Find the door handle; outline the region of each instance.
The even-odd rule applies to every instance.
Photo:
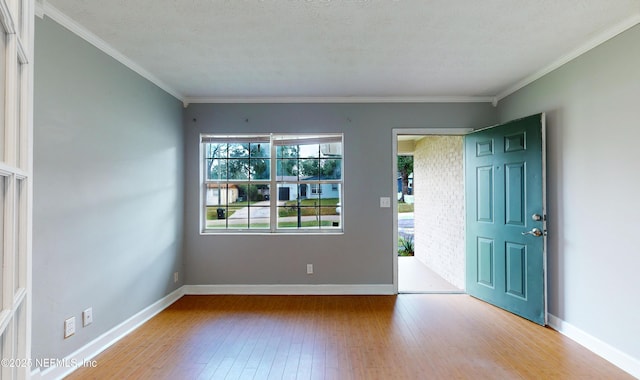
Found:
[[[534,228],[530,231],[522,232],[522,235],[532,235],[536,237],[539,237],[544,235],[544,234],[542,230],[538,228]]]

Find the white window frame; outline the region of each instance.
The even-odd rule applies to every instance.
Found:
[[[277,158],[276,151],[278,146],[301,144],[311,144],[340,143],[342,152],[344,152],[344,135],[335,133],[327,134],[252,134],[227,135],[202,133],[199,140],[200,148],[199,160],[200,164],[200,233],[204,235],[215,234],[342,234],[344,230],[344,212],[338,213],[339,221],[337,227],[324,227],[320,226],[308,227],[278,228],[278,211],[279,185],[297,186],[299,192],[300,186],[308,186],[310,194],[312,185],[317,185],[319,189],[324,184],[331,184],[332,188],[337,187],[340,205],[344,210],[344,153],[340,157],[340,179],[326,179],[320,178],[311,180],[299,178],[295,181],[277,177]],[[269,184],[270,197],[269,201],[270,221],[270,228],[232,228],[227,224],[226,228],[207,228],[207,188],[210,183],[217,183],[218,185],[243,183],[248,184]],[[266,180],[238,180],[228,179],[216,181],[207,179],[206,168],[205,144],[212,141],[229,142],[241,142],[264,141],[266,138],[269,142],[271,150],[269,158],[270,162],[270,178]],[[312,195],[319,195],[321,192]]]

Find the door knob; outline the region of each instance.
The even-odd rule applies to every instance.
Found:
[[[538,237],[542,236],[543,235],[543,231],[538,228],[534,228],[530,231],[522,232],[522,235],[532,235]]]

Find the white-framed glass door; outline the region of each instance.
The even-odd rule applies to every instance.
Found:
[[[2,262],[0,273],[0,350],[3,364],[0,373],[0,379],[28,378],[31,367],[29,363],[30,356],[31,290],[31,217],[32,183],[32,152],[33,24],[34,4],[32,0],[0,0],[0,255]]]

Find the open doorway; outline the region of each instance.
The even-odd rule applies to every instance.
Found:
[[[463,135],[469,130],[394,129],[394,166],[396,173],[394,180],[397,196],[394,202],[394,235],[398,254],[394,257],[396,271],[395,284],[399,293],[463,293],[465,288],[465,232]],[[412,161],[411,173],[407,173],[406,163]]]

